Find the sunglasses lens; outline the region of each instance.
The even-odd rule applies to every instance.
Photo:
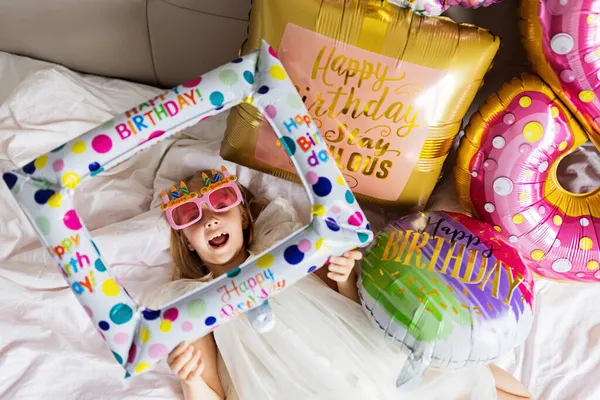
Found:
[[[229,187],[225,187],[214,191],[209,194],[209,201],[213,209],[216,210],[224,209],[231,206],[237,202],[238,200],[237,192],[233,188]]]
[[[173,219],[176,224],[180,226],[187,224],[199,218],[200,212],[197,205],[193,202],[188,202],[190,203],[185,203],[176,208],[173,212]]]

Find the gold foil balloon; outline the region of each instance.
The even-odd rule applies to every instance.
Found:
[[[499,39],[487,31],[471,25],[460,25],[443,17],[423,17],[384,1],[376,0],[254,0],[248,39],[243,49],[243,54],[259,47],[262,38],[270,42],[276,51],[319,129],[320,135],[306,138],[306,145],[326,139],[330,155],[335,159],[350,186],[360,199],[383,204],[395,204],[407,209],[423,207],[437,182],[444,161],[460,128],[461,120],[477,92],[499,46]],[[283,147],[289,144],[279,141],[257,111],[248,104],[234,108],[229,117],[226,136],[221,149],[222,156],[228,160],[288,179],[297,179]],[[287,122],[290,128],[306,124],[301,115]],[[326,154],[312,154],[308,162],[316,166]],[[280,102],[291,103],[294,99],[280,98]]]

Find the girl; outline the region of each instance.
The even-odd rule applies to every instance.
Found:
[[[171,369],[181,380],[185,399],[350,399],[435,398],[431,385],[406,397],[394,390],[393,383],[406,357],[395,347],[384,341],[380,331],[372,328],[360,306],[353,269],[355,261],[361,258],[361,252],[351,251],[340,257],[331,257],[329,265],[320,269],[273,298],[270,303],[277,320],[274,330],[261,334],[256,332],[243,315],[190,344],[183,342],[172,351],[167,360]],[[205,201],[184,203],[166,214],[171,226],[171,251],[175,266],[172,282],[162,287],[149,306],[157,306],[215,278],[240,265],[250,256],[262,252],[300,227],[295,211],[285,200],[278,198],[268,204],[257,200],[241,185],[221,186],[200,196]],[[472,375],[463,374],[465,396],[475,389],[478,399],[495,399],[493,380],[480,380],[480,386]],[[188,191],[200,193],[203,188],[213,183],[210,178],[216,175],[215,170],[199,172],[187,181]],[[439,398],[450,399],[447,390],[438,385],[445,393]],[[461,396],[453,379],[453,392]],[[493,390],[486,394],[486,385]]]

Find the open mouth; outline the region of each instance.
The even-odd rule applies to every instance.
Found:
[[[222,233],[215,236],[208,241],[209,245],[213,248],[217,249],[222,247],[225,246],[229,239],[229,234],[225,233]]]

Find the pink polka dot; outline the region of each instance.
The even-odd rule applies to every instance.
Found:
[[[269,53],[274,57],[278,59],[277,53],[275,52],[274,48],[270,46],[269,49]]]
[[[147,140],[151,140],[158,137],[162,136],[165,132],[166,131],[159,130],[157,131],[155,131],[150,134]]]
[[[127,333],[123,332],[118,332],[114,337],[114,342],[117,344],[124,344],[128,342],[129,336]]]
[[[337,205],[333,205],[330,210],[331,210],[332,213],[339,213],[341,210],[339,206]]]
[[[136,346],[133,342],[129,350],[128,358],[127,362],[129,363],[133,363],[135,361],[136,355]]]
[[[306,174],[306,178],[309,184],[314,185],[318,182],[319,178],[319,177],[314,171],[310,171]]]
[[[201,83],[202,79],[202,77],[200,76],[182,84],[182,86],[183,86],[187,88],[191,88],[195,87]]]
[[[76,212],[74,209],[70,209],[72,210],[67,211],[64,216],[63,218],[63,222],[66,227],[72,230],[78,230],[82,228],[80,221]]]
[[[104,154],[110,151],[112,147],[112,142],[111,138],[107,135],[103,134],[101,134],[97,136],[92,140],[92,148],[98,153]]]
[[[298,243],[298,249],[303,253],[307,253],[312,247],[312,245],[310,241],[306,239],[302,240]]]
[[[277,114],[277,110],[276,107],[272,105],[269,105],[265,107],[265,111],[266,115],[270,118],[275,118]]]
[[[515,121],[515,117],[514,114],[510,113],[506,113],[503,118],[503,122],[508,125],[512,125]]]
[[[584,273],[580,272],[576,274],[576,277],[581,278],[582,278],[586,275]]]
[[[522,154],[529,154],[531,151],[531,145],[524,143],[519,146],[519,152]]]
[[[183,332],[188,332],[192,330],[193,326],[191,322],[187,321],[182,324],[181,328]]]
[[[168,351],[167,347],[162,344],[153,344],[149,349],[148,353],[151,358],[160,358],[164,357],[168,355]]]
[[[172,322],[173,322],[178,318],[179,312],[177,308],[171,308],[167,310],[166,310],[163,315],[164,319],[169,320]]]
[[[357,212],[352,215],[352,216],[349,217],[348,222],[351,225],[356,226],[360,226],[364,220],[364,219],[363,215],[359,212]]]
[[[89,307],[84,305],[83,307],[85,311],[90,318],[93,317],[93,312]]]
[[[575,79],[575,77],[571,69],[566,69],[560,72],[560,79],[565,82],[569,83],[574,81]]]
[[[545,206],[539,206],[538,211],[540,215],[545,215],[546,211],[546,210]]]
[[[53,169],[55,172],[59,172],[64,168],[64,164],[63,160],[55,160],[53,164]]]
[[[494,171],[497,167],[497,163],[495,160],[491,159],[488,159],[484,161],[483,167],[485,171]]]

